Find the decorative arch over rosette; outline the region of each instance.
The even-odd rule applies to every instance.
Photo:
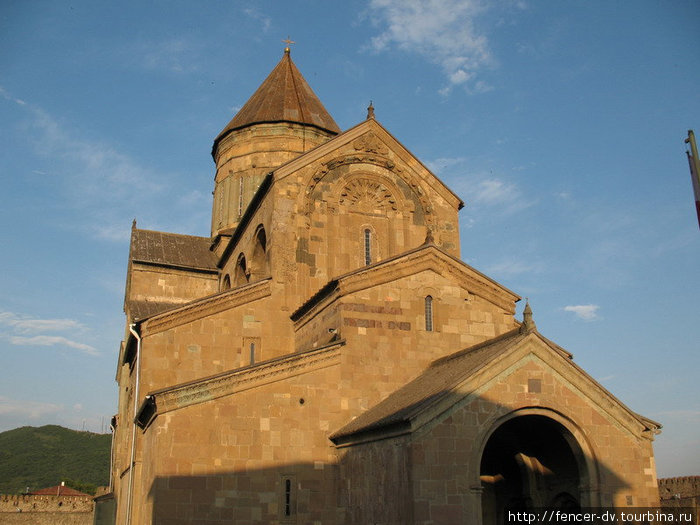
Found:
[[[405,202],[398,187],[387,177],[364,171],[359,170],[347,176],[336,180],[332,187],[332,201],[328,203],[328,210],[333,213],[344,207],[348,207],[352,211],[373,215],[384,215],[393,212],[402,212],[411,210],[410,202]]]
[[[414,212],[414,224],[434,226],[435,218],[432,205],[421,183],[410,171],[399,166],[387,156],[389,151],[387,146],[371,132],[356,139],[352,144],[357,153],[336,157],[322,164],[313,175],[304,193],[304,202],[300,208],[308,219],[311,215],[319,202],[323,201],[323,194],[330,191],[334,197],[332,202],[327,202],[330,212],[338,211],[336,206],[348,202],[348,195],[358,195],[367,190],[379,195],[386,190],[391,193],[393,202],[388,203],[395,211]],[[346,191],[350,192],[344,196],[340,194]]]

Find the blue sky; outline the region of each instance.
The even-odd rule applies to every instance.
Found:
[[[689,128],[700,129],[700,2],[691,1],[565,2],[447,0],[417,3],[404,0],[372,0],[364,2],[189,2],[9,1],[0,5],[0,175],[2,179],[0,291],[0,429],[53,423],[99,431],[116,410],[116,358],[125,323],[122,308],[131,219],[143,228],[208,236],[213,182],[212,141],[280,59],[287,34],[295,41],[291,57],[343,130],[364,119],[370,99],[378,120],[468,204],[461,212],[462,259],[530,300],[539,330],[574,354],[576,362],[632,409],[665,425],[655,444],[659,476],[700,475],[700,346],[698,296],[700,289],[700,241],[683,141]]]

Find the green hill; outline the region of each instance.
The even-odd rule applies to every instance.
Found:
[[[32,490],[58,485],[62,481],[66,481],[66,485],[88,493],[93,492],[97,486],[109,484],[109,470],[111,435],[77,431],[54,425],[40,427],[23,427],[0,433],[0,494],[18,494],[26,491],[27,487]]]

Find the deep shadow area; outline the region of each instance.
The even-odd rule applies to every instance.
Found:
[[[483,484],[482,511],[484,525],[503,523],[505,509],[520,511],[536,508],[565,508],[569,510],[580,509],[582,502],[582,489],[588,480],[583,453],[573,437],[562,425],[544,416],[536,415],[525,415],[510,420],[502,424],[489,439],[481,459],[480,476]]]

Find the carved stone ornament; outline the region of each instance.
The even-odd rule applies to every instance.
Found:
[[[351,206],[356,211],[371,213],[375,211],[391,209],[397,211],[397,203],[395,198],[387,187],[379,181],[362,178],[357,178],[349,180],[340,192],[339,205]]]
[[[357,150],[386,155],[388,152],[388,148],[371,132],[360,137],[353,142],[353,147]]]
[[[418,181],[413,177],[409,171],[403,169],[393,161],[385,157],[376,154],[360,154],[337,157],[323,164],[323,166],[314,173],[304,194],[304,199],[301,208],[304,214],[308,216],[314,211],[314,204],[318,196],[316,192],[319,185],[333,170],[341,166],[367,164],[387,169],[395,176],[409,186],[420,202],[427,225],[435,227],[435,219],[430,202]],[[372,134],[362,136],[353,143],[356,148],[371,141]],[[332,214],[337,214],[337,209],[329,201],[327,211]],[[388,154],[386,147],[374,136],[375,143],[385,149]],[[391,209],[396,210],[396,202],[392,202]]]

